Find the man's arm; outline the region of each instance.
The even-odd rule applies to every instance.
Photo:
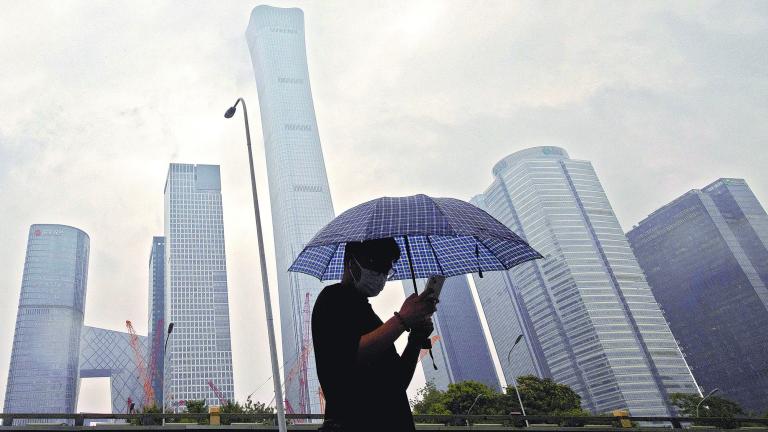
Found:
[[[401,356],[403,387],[407,388],[412,380],[418,361],[423,341],[428,338],[434,330],[433,322],[429,319],[422,324],[417,328],[414,328],[409,336],[407,344]]]
[[[364,362],[374,359],[387,349],[393,345],[394,343],[405,330],[405,329],[397,318],[394,316],[374,330],[362,336],[360,339],[357,358],[358,362]]]
[[[412,326],[416,323],[421,322],[433,313],[435,309],[434,303],[431,298],[426,298],[413,294],[406,298],[401,308],[399,313],[403,321],[394,316],[374,330],[364,335],[360,338],[357,357],[357,362],[363,362],[375,358],[388,348],[392,346],[399,336],[406,330],[406,326]]]

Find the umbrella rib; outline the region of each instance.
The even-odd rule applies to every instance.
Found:
[[[508,268],[506,266],[486,244],[477,236],[473,236],[475,239],[476,243],[478,243],[484,247],[489,251],[491,256],[497,261],[504,270],[508,270],[512,267]],[[480,267],[479,257],[478,259],[478,264]]]
[[[431,241],[431,236],[425,236],[435,259],[436,264],[441,275],[445,273],[444,272]]]
[[[457,236],[458,236],[454,227],[451,225],[450,220],[446,214],[440,206],[437,200],[438,199],[433,198],[432,201],[435,207],[441,215],[445,218],[446,222],[451,231],[450,235]]]
[[[381,199],[377,200],[374,207],[373,212],[369,219],[369,221],[367,225],[364,239],[369,239],[372,231],[372,228],[373,222],[375,218],[374,216],[378,213],[380,206],[383,201],[384,200]]]

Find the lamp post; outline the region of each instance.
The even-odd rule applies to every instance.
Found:
[[[719,388],[716,388],[711,391],[705,396],[702,399],[697,405],[696,408],[696,416],[698,419],[699,415],[699,409],[702,403],[708,398],[714,394],[719,391]]]
[[[474,401],[468,410],[466,415],[469,416],[470,413],[472,409],[480,398],[484,396],[481,392],[480,394],[477,395]],[[469,426],[469,419],[465,417],[465,421],[468,428]]]
[[[163,414],[165,414],[166,405],[166,401],[165,382],[166,356],[167,345],[172,332],[174,328],[174,323],[170,322],[168,326],[162,355],[163,363],[163,371],[161,388],[163,397],[161,412]],[[165,416],[162,417],[161,425],[165,426]]]
[[[518,388],[518,383],[516,377],[514,379],[514,388],[518,399],[522,414],[525,418],[526,414],[525,411],[520,394]],[[521,333],[516,339],[508,354],[508,365],[511,361],[511,354],[514,349],[521,340],[522,340],[523,336]],[[528,421],[526,417],[525,421],[526,427],[530,426]]]
[[[277,355],[272,310],[263,240],[263,236],[261,222],[255,178],[250,135],[246,104],[243,98],[238,98],[234,105],[228,109],[224,115],[226,118],[230,118],[235,114],[237,104],[240,103],[243,109],[246,139],[250,169],[250,174],[254,211],[258,242],[261,274],[269,343],[276,406],[277,410],[279,432],[286,432],[285,415]]]

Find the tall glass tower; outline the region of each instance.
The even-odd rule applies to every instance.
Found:
[[[285,9],[259,5],[252,12],[246,34],[257,84],[267,166],[276,256],[283,354],[286,406],[287,412],[321,413],[320,393],[311,341],[310,315],[316,296],[324,285],[307,275],[287,272],[289,266],[313,235],[334,217],[333,209],[315,115],[307,64],[303,12],[296,8]],[[303,350],[309,351],[309,356],[301,356]],[[302,358],[307,358],[306,364],[301,364]]]
[[[80,346],[88,270],[89,248],[89,236],[84,232],[71,226],[48,224],[37,224],[30,227],[6,391],[3,412],[71,413],[75,411],[78,395]]]
[[[508,381],[521,373],[512,369],[514,361],[571,387],[581,395],[583,406],[596,412],[627,408],[633,416],[669,415],[668,394],[674,392],[699,392],[694,379],[639,267],[594,170],[589,162],[570,159],[564,149],[556,147],[535,147],[514,153],[498,162],[493,170],[494,181],[482,196],[474,200],[527,241],[546,258],[523,264],[499,275],[497,285],[476,278],[478,292],[484,306],[494,301],[492,296],[501,294],[501,300],[517,307],[485,310],[487,319]],[[506,351],[519,333],[526,336],[526,346],[516,348],[511,354]],[[514,325],[505,327],[492,322],[509,322],[514,317]],[[504,286],[509,293],[505,299],[498,286]]]
[[[716,181],[700,190],[693,190],[659,209],[642,221],[627,234],[630,244],[642,267],[655,296],[665,313],[697,380],[708,391],[718,387],[724,397],[737,401],[747,410],[762,414],[768,407],[768,284],[768,215],[743,179],[724,178]]]
[[[165,322],[173,322],[175,326],[167,348],[164,377],[165,385],[164,397],[166,403],[178,408],[180,401],[199,399],[205,399],[209,405],[218,405],[219,401],[209,384],[209,380],[218,388],[226,399],[233,400],[234,394],[227,283],[220,171],[218,165],[197,165],[172,163],[169,168],[165,191]]]
[[[163,401],[163,384],[164,356],[162,352],[167,325],[164,318],[165,308],[165,238],[161,236],[153,237],[149,261],[148,330],[148,353],[147,360],[150,364],[154,360],[156,373],[151,379],[157,405],[162,407]]]
[[[429,356],[422,357],[422,365],[426,382],[432,382],[439,390],[445,390],[449,384],[470,380],[480,382],[500,391],[500,384],[488,345],[466,275],[446,278],[440,297],[440,304],[433,318],[435,329],[434,335],[438,337],[433,343],[434,366]],[[414,292],[410,281],[402,281],[406,296]],[[426,281],[422,280],[418,283],[423,286]]]

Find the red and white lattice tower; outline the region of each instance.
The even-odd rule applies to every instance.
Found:
[[[154,400],[154,392],[147,371],[145,360],[139,342],[138,337],[132,325],[131,321],[127,320],[126,325],[130,336],[129,341],[135,357],[136,366],[139,374],[139,378],[142,383],[144,390],[144,399],[142,402],[142,406],[146,406]]]
[[[308,370],[309,356],[312,345],[311,332],[311,293],[306,293],[304,305],[302,313],[302,348],[300,356],[299,385],[299,407],[303,415],[311,412],[308,377]]]
[[[151,344],[149,365],[148,378],[153,390],[153,399],[145,401],[145,404],[150,405],[154,404],[154,379],[158,372],[157,370],[158,366],[158,360],[162,354],[164,329],[164,321],[161,317],[157,323]]]

